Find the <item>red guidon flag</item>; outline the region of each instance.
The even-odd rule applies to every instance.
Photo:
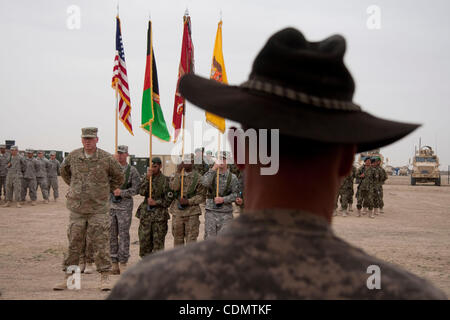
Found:
[[[119,117],[121,121],[124,125],[127,130],[133,135],[131,119],[131,109],[130,96],[127,75],[127,71],[125,62],[125,58],[120,25],[120,20],[118,16],[116,18],[116,53],[114,63],[112,83],[112,87],[115,89],[117,88],[119,97],[118,102],[118,107]]]
[[[186,13],[183,18],[184,25],[182,46],[180,63],[179,68],[178,80],[176,90],[174,106],[173,115],[173,119],[172,123],[175,130],[174,137],[174,142],[176,142],[179,133],[182,125],[183,116],[185,115],[185,100],[179,92],[179,81],[181,77],[185,74],[189,73],[194,72],[194,50],[192,42],[191,33],[191,27],[190,16]]]

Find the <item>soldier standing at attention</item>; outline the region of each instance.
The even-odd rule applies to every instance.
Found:
[[[56,158],[56,152],[51,150],[50,155],[49,165],[48,172],[48,197],[50,197],[50,191],[51,187],[53,189],[54,201],[58,201],[57,200],[59,196],[58,185],[58,177],[60,174],[60,163]]]
[[[0,204],[4,202],[2,201],[7,199],[6,198],[6,183],[7,165],[9,157],[6,152],[6,145],[2,144],[0,144]],[[2,193],[3,195],[3,200],[2,198]]]
[[[164,175],[161,171],[162,161],[158,156],[152,159],[152,166],[147,171],[147,176],[142,180],[139,192],[145,198],[136,212],[136,216],[140,221],[138,232],[139,240],[139,255],[142,259],[145,256],[160,250],[164,250],[165,240],[168,230],[168,221],[170,217],[168,209],[173,199],[173,194],[169,187],[169,178]],[[152,177],[152,196],[149,198],[149,185],[150,177]]]
[[[129,258],[130,240],[130,235],[129,231],[131,226],[133,206],[133,196],[137,194],[140,184],[140,180],[139,173],[136,168],[127,163],[128,153],[128,146],[119,145],[117,159],[121,167],[125,180],[122,186],[114,190],[111,196],[111,207],[110,211],[111,219],[110,242],[110,252],[112,263],[112,274],[118,275],[126,270],[127,264]]]
[[[361,215],[361,210],[363,207],[364,201],[367,197],[368,187],[367,180],[365,183],[364,181],[365,177],[365,173],[371,165],[371,161],[369,156],[364,159],[364,164],[358,170],[356,176],[356,183],[358,184],[356,196],[357,200],[357,210],[358,212],[357,216],[360,217]],[[368,207],[364,207],[363,214],[365,214]]]
[[[335,216],[337,215],[338,199],[340,199],[341,209],[343,218],[344,217],[346,217],[349,212],[349,208],[353,202],[353,184],[356,171],[355,167],[353,165],[351,173],[346,177],[345,178],[339,190],[337,199],[336,200],[334,215]]]
[[[237,178],[227,167],[227,154],[221,153],[213,167],[202,177],[201,182],[203,186],[207,189],[205,213],[205,229],[204,240],[212,236],[216,236],[219,232],[229,224],[233,218],[233,209],[232,204],[237,198],[239,191]],[[219,196],[216,195],[217,181],[217,170],[219,170]]]
[[[36,205],[37,195],[37,188],[36,173],[38,169],[38,162],[33,156],[34,151],[30,149],[26,149],[26,157],[25,161],[26,165],[25,171],[23,175],[22,186],[21,201],[23,205],[26,199],[27,191],[28,190],[31,201],[31,205],[34,206]]]
[[[271,153],[279,155],[278,170],[267,173],[267,161],[263,158],[245,163],[246,210],[216,237],[184,247],[166,251],[142,260],[119,280],[108,299],[214,299],[218,300],[275,299],[446,299],[446,295],[430,283],[396,266],[371,256],[341,239],[334,233],[331,225],[335,197],[343,179],[350,174],[355,153],[375,149],[400,139],[415,129],[417,125],[386,120],[370,115],[353,102],[355,83],[344,63],[346,43],[342,36],[335,35],[318,42],[310,42],[296,29],[286,28],[273,35],[255,59],[248,81],[239,86],[222,84],[190,73],[180,78],[179,89],[182,96],[209,112],[242,124],[244,129],[269,128],[279,133],[278,147]],[[266,134],[257,134],[255,145],[248,141],[233,151],[235,158],[248,159],[256,146],[268,143]],[[368,286],[368,266],[377,265],[381,269],[382,286],[374,290]],[[231,141],[236,134],[244,141],[245,132],[235,131],[229,135]]]
[[[177,166],[177,171],[174,176],[170,179],[169,188],[179,195],[172,203],[168,211],[172,214],[172,232],[174,239],[174,246],[179,246],[190,242],[194,242],[198,239],[199,231],[201,210],[199,205],[205,201],[206,189],[200,184],[201,176],[197,171],[193,170],[194,160],[194,154],[185,155],[184,160]],[[183,192],[181,195],[181,172],[184,167],[183,188]]]
[[[376,201],[374,207],[374,212],[377,216],[378,215],[378,211],[379,209],[379,213],[384,213],[383,208],[384,208],[383,193],[383,185],[387,179],[388,177],[386,172],[384,168],[381,167],[381,161],[380,157],[376,157],[375,160],[376,160],[375,169],[379,172],[378,175],[378,179],[376,183]]]
[[[10,148],[11,154],[8,160],[7,166],[6,187],[6,202],[4,207],[10,207],[13,200],[13,195],[16,202],[17,208],[21,208],[21,203],[20,205],[22,191],[21,187],[23,175],[25,171],[26,165],[25,160],[22,156],[18,154],[18,146],[13,146]]]
[[[206,153],[206,156],[205,161],[209,167],[212,167],[213,166],[215,162],[213,158],[212,157],[213,154],[212,151],[208,150]]]
[[[109,246],[110,229],[109,202],[110,193],[119,188],[124,183],[124,178],[120,164],[114,159],[112,155],[97,147],[98,140],[96,127],[83,128],[81,137],[83,148],[74,150],[66,157],[61,166],[61,177],[70,186],[67,195],[67,207],[70,211],[68,233],[69,247],[63,263],[63,270],[65,274],[65,280],[55,286],[53,290],[62,290],[67,289],[67,279],[69,275],[66,271],[69,266],[75,266],[79,264],[81,251],[86,239],[92,245],[97,271],[101,274],[100,289],[106,291],[111,289],[109,282],[109,274],[111,270],[111,260]]]
[[[47,172],[50,166],[49,162],[44,156],[44,152],[42,151],[38,151],[37,160],[38,167],[37,168],[36,175],[37,185],[36,192],[38,187],[42,188],[41,189],[42,195],[44,200],[42,201],[45,203],[49,203],[48,192],[48,182],[47,178],[48,174]]]
[[[202,176],[209,170],[209,166],[206,162],[203,156],[204,147],[195,149],[194,165],[193,170],[195,170],[201,174]]]

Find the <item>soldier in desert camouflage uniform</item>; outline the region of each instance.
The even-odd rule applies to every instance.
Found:
[[[0,144],[0,203],[2,203],[4,199],[5,201],[6,199],[6,183],[7,165],[9,157],[9,156],[6,152],[6,145],[2,144]],[[2,200],[2,196],[3,194],[3,198]]]
[[[67,200],[66,205],[70,212],[68,231],[67,231],[69,243],[68,251],[63,262],[63,272],[69,267],[79,264],[82,247],[85,243],[85,239],[92,244],[97,271],[101,273],[100,284],[100,290],[110,290],[109,275],[111,269],[110,244],[109,240],[110,232],[109,201],[110,193],[119,188],[124,183],[124,177],[119,163],[110,154],[96,147],[98,141],[97,128],[82,128],[82,140],[83,148],[72,151],[65,159],[61,167],[61,177],[70,186],[66,196]],[[64,282],[55,285],[54,290],[62,290],[67,289],[67,279],[70,274],[66,274]]]
[[[142,181],[139,192],[143,196],[145,197],[143,201],[136,212],[136,216],[140,221],[138,232],[139,240],[139,255],[142,259],[145,256],[160,250],[164,250],[165,243],[165,239],[168,229],[168,221],[170,217],[168,212],[168,208],[173,200],[173,193],[169,187],[169,178],[164,175],[161,171],[162,160],[158,157],[152,158],[152,167],[148,168],[147,175]],[[152,196],[149,198],[149,187],[150,177],[152,177]]]
[[[7,166],[6,187],[6,202],[3,207],[10,207],[13,200],[13,195],[16,202],[16,206],[21,209],[21,203],[20,205],[22,191],[21,187],[23,176],[26,166],[25,160],[22,156],[18,154],[18,146],[12,146],[10,150],[11,150],[11,154],[8,160]]]
[[[184,247],[166,251],[142,260],[118,281],[108,299],[215,299],[219,300],[306,299],[446,299],[446,295],[430,283],[398,267],[369,255],[339,238],[331,227],[335,198],[343,178],[350,173],[355,153],[378,148],[400,139],[415,129],[417,125],[391,121],[371,116],[352,101],[355,83],[344,63],[346,43],[342,36],[335,35],[318,42],[310,42],[296,29],[286,28],[273,35],[255,59],[249,80],[240,86],[227,85],[192,74],[185,75],[179,82],[180,95],[208,111],[241,123],[244,128],[277,128],[275,132],[279,134],[279,148],[272,150],[280,157],[277,173],[265,174],[268,165],[265,159],[245,164],[246,180],[246,211],[231,223],[227,229],[216,237]],[[380,267],[381,287],[374,285],[368,266]],[[254,156],[251,151],[255,145],[245,143],[238,146],[239,155]],[[257,138],[260,146],[268,140],[259,130]],[[235,131],[241,140],[245,139],[244,133]]]
[[[344,180],[340,187],[336,201],[334,215],[335,216],[337,215],[338,199],[340,200],[342,215],[344,217],[346,217],[348,213],[353,210],[350,210],[353,202],[353,197],[354,191],[353,187],[354,179],[356,175],[356,169],[353,165],[351,172]]]
[[[203,176],[209,169],[209,165],[207,164],[203,155],[204,148],[198,148],[195,150],[194,165],[193,170],[195,170],[198,172]]]
[[[115,190],[111,196],[111,207],[110,211],[111,217],[110,250],[112,265],[112,274],[118,274],[123,273],[126,269],[129,257],[130,241],[130,236],[129,232],[131,224],[133,207],[133,196],[137,194],[140,184],[140,180],[139,173],[136,168],[127,163],[128,151],[128,146],[120,145],[118,148],[118,153],[117,157],[125,178],[123,185],[119,188]]]
[[[54,200],[57,201],[59,194],[58,177],[60,174],[60,163],[56,158],[56,154],[55,150],[50,152],[50,157],[48,171],[48,196],[50,196],[50,189],[52,188],[53,190]]]
[[[176,174],[170,179],[169,188],[176,193],[176,198],[169,207],[169,211],[172,215],[172,232],[174,239],[174,246],[179,246],[190,242],[194,242],[198,239],[199,231],[201,210],[199,205],[205,201],[206,190],[200,183],[201,176],[197,171],[193,170],[194,158],[194,154],[185,155],[183,162],[178,165]],[[181,174],[184,167],[183,188],[183,192],[181,195]]]
[[[201,180],[202,185],[207,189],[205,213],[205,229],[204,240],[212,236],[216,236],[219,232],[229,224],[233,218],[233,209],[232,204],[238,195],[238,182],[237,178],[227,167],[227,155],[223,153],[209,171],[205,173]],[[219,195],[216,194],[217,178],[217,170],[219,170]]]
[[[384,168],[381,167],[381,160],[378,156],[374,159],[376,160],[374,168],[378,173],[378,177],[376,181],[375,180],[374,205],[374,213],[378,216],[378,212],[383,213],[384,204],[383,197],[383,185],[387,179],[388,177],[386,172]]]
[[[356,196],[357,200],[357,209],[358,213],[357,216],[360,217],[361,215],[361,209],[363,209],[362,213],[365,214],[367,211],[369,204],[369,191],[370,183],[368,178],[367,178],[371,170],[371,161],[370,157],[366,157],[364,161],[364,165],[359,168],[356,175],[356,182],[358,185]]]
[[[25,171],[23,175],[22,186],[21,201],[23,205],[26,199],[27,190],[28,190],[32,206],[36,205],[37,195],[37,188],[36,173],[38,169],[38,164],[37,160],[33,158],[34,151],[28,148],[26,151],[27,158],[25,159],[26,167]]]
[[[42,194],[44,203],[49,203],[48,196],[48,181],[47,177],[48,175],[47,171],[48,171],[50,166],[49,162],[44,156],[44,152],[42,151],[38,151],[38,154],[36,159],[37,163],[36,177],[37,185],[36,192],[38,187],[42,188],[41,189]]]

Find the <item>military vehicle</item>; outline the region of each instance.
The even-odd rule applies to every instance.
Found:
[[[384,163],[384,158],[382,154],[380,153],[380,149],[375,149],[375,150],[364,152],[359,154],[359,157],[357,162],[358,166],[359,167],[363,165],[364,163],[364,159],[367,157],[372,157],[376,156],[380,157],[381,161],[381,165],[385,164]]]
[[[384,168],[387,174],[388,175],[392,176],[394,171],[392,166],[388,165],[386,166],[384,167],[386,168]]]
[[[413,168],[411,174],[411,185],[416,185],[416,183],[423,183],[434,182],[436,186],[441,186],[441,180],[439,168],[439,159],[434,153],[434,152],[430,146],[422,146],[418,151],[415,156],[413,160]]]
[[[404,166],[400,168],[399,171],[399,176],[407,176],[409,171],[408,166]]]

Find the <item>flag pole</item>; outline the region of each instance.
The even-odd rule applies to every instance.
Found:
[[[152,33],[152,29],[151,27],[150,33],[150,55],[151,59],[150,64],[150,89],[150,105],[152,109],[153,120],[155,118],[153,104],[153,44]],[[152,121],[150,121],[149,124],[149,165],[151,171],[152,163]],[[149,198],[152,198],[152,179],[153,175],[151,175],[149,181]],[[149,25],[151,26],[151,16],[149,12]]]
[[[185,102],[183,108],[182,128],[182,164],[184,160],[184,154],[185,134],[184,136],[185,130]],[[185,171],[183,166],[181,173],[181,194],[180,198],[184,197],[183,196],[184,176]],[[191,160],[192,162],[192,159]]]
[[[152,163],[152,122],[150,122],[149,127],[149,136],[150,134],[149,141],[149,166],[151,169]],[[152,198],[152,176],[151,174],[149,181],[149,198]]]
[[[115,152],[117,155],[118,149],[118,83],[116,80],[115,89],[116,104],[115,111]]]

